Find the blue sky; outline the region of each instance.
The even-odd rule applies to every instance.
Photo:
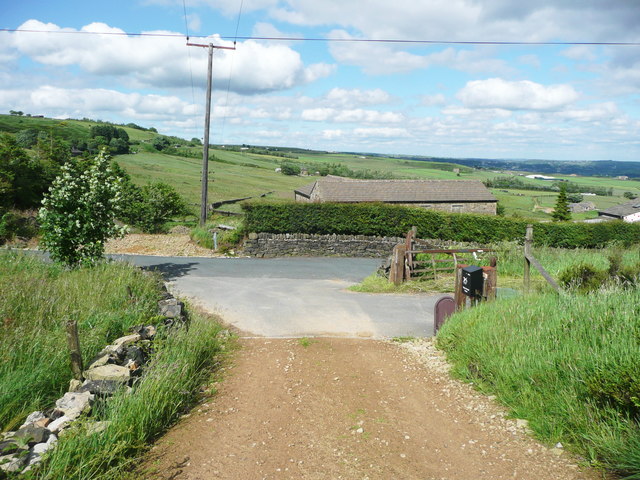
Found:
[[[313,41],[309,42],[248,40],[239,40],[235,51],[217,50],[214,57],[214,85],[211,142],[293,146],[336,151],[354,151],[460,157],[640,160],[640,46],[506,46]],[[188,138],[203,136],[206,50],[184,45],[187,27],[194,41],[229,46],[237,28],[240,37],[296,37],[330,39],[368,39],[557,42],[640,42],[640,5],[634,0],[539,0],[532,2],[505,0],[361,0],[352,3],[341,0],[113,0],[109,2],[24,0],[17,2],[0,1],[0,28],[17,30],[93,32],[89,34],[0,31],[0,104],[3,111],[16,110],[60,118],[89,118],[156,127],[160,132]],[[103,35],[107,33],[161,33],[175,36]]]

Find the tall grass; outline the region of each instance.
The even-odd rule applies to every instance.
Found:
[[[221,342],[218,336],[220,327],[205,317],[192,315],[189,331],[184,329],[166,336],[162,342],[156,342],[157,353],[142,379],[131,395],[123,392],[110,400],[103,408],[99,419],[110,422],[106,430],[98,434],[87,434],[88,423],[70,431],[60,439],[59,444],[34,477],[40,479],[120,479],[135,466],[137,456],[145,450],[148,443],[157,437],[172,423],[193,404],[200,386],[210,377],[212,367],[220,359],[216,354],[220,349]]]
[[[533,254],[552,277],[557,279],[561,272],[569,267],[583,263],[591,264],[598,269],[605,270],[609,267],[609,257],[621,254],[621,265],[626,266],[637,264],[640,260],[640,245],[625,249],[610,247],[598,249],[565,249],[549,247],[533,247]],[[477,259],[458,260],[462,263],[470,263],[483,266],[489,265],[491,256],[497,257],[498,285],[499,289],[505,287],[521,290],[523,285],[524,259],[523,246],[513,242],[501,242],[488,247],[495,251],[482,253]],[[349,288],[353,291],[371,293],[413,293],[454,292],[454,273],[439,273],[436,280],[428,273],[409,282],[405,282],[398,286],[389,283],[387,278],[381,276],[376,273],[366,278],[359,284]],[[536,269],[532,267],[531,272],[532,289],[543,292],[552,290]],[[423,260],[431,260],[429,255],[418,255]],[[446,255],[439,255],[435,258],[452,259]]]
[[[35,257],[2,252],[0,256],[0,427],[6,430],[15,429],[31,411],[49,407],[56,398],[66,391],[71,374],[65,336],[65,322],[70,319],[78,322],[83,359],[89,360],[103,347],[133,325],[144,323],[156,312],[159,295],[158,280],[129,265],[114,263],[100,265],[90,269],[67,270],[57,265],[46,263]]]
[[[545,294],[494,302],[461,312],[450,318],[438,335],[438,346],[443,349],[454,366],[454,373],[475,383],[483,390],[494,393],[515,417],[528,419],[535,434],[548,443],[560,442],[595,463],[640,478],[640,289],[609,288],[587,296]]]

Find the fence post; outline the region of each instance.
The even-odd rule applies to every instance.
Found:
[[[529,294],[530,290],[530,271],[531,263],[530,259],[531,253],[531,249],[533,238],[533,227],[530,223],[526,228],[526,231],[524,247],[524,257],[525,261],[524,266],[524,273],[523,277],[524,285],[524,292]]]
[[[461,270],[464,265],[456,265],[455,276],[455,288],[454,293],[455,311],[459,311],[465,308],[466,304],[466,297],[462,291],[462,277]]]
[[[390,273],[389,277],[389,281],[397,285],[401,284],[403,282],[405,275],[405,263],[406,245],[399,244],[394,247]]]
[[[68,346],[70,351],[71,367],[73,373],[74,379],[82,381],[83,364],[82,359],[79,341],[77,323],[75,320],[66,322],[66,334]]]
[[[497,270],[494,264],[490,267],[485,267],[483,272],[487,275],[485,280],[484,287],[483,295],[486,301],[492,301],[496,299],[497,279]]]

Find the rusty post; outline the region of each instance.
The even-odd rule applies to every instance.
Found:
[[[494,265],[490,267],[483,267],[484,273],[486,276],[484,284],[483,294],[485,301],[492,301],[496,299],[497,283],[497,270]]]
[[[462,274],[461,269],[466,265],[458,264],[455,273],[455,288],[454,292],[455,310],[459,311],[465,308],[466,304],[466,298],[462,291]]]
[[[531,263],[530,259],[531,253],[531,247],[533,239],[533,227],[530,223],[526,228],[526,231],[524,247],[524,273],[523,277],[524,287],[524,293],[530,293],[530,273]]]
[[[79,341],[77,323],[74,319],[66,322],[66,334],[68,346],[70,351],[71,367],[73,373],[74,379],[82,381],[83,379],[82,373],[83,371],[83,365]]]
[[[406,245],[399,244],[394,247],[390,273],[389,278],[389,282],[399,285],[403,282],[405,274],[405,263]]]

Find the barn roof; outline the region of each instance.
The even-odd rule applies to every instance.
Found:
[[[346,202],[350,203],[363,202],[409,203],[442,203],[497,202],[496,198],[491,194],[481,181],[473,180],[365,180],[343,179],[339,177],[324,177],[295,191],[301,195],[310,198],[314,195],[319,201],[328,202]]]

